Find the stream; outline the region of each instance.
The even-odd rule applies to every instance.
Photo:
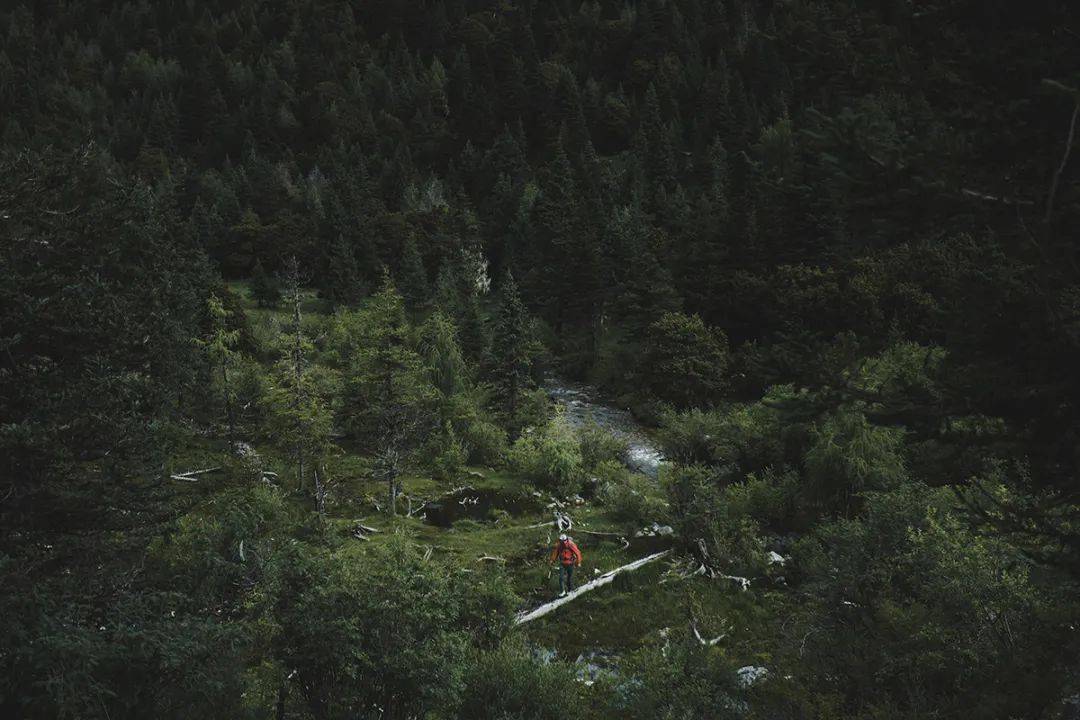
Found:
[[[605,404],[596,388],[585,384],[566,380],[553,375],[547,375],[543,386],[551,398],[563,411],[572,426],[580,427],[591,421],[627,442],[628,451],[624,461],[630,469],[656,479],[662,458],[661,453],[643,425],[635,419],[630,411]]]

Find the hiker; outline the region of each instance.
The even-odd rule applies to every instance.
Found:
[[[563,597],[573,590],[573,569],[575,565],[580,565],[582,561],[582,553],[570,537],[564,533],[559,535],[559,541],[552,553],[551,558],[552,562],[558,560],[560,564],[559,580],[560,590],[559,597]]]

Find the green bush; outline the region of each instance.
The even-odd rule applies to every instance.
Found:
[[[505,460],[508,452],[508,441],[506,431],[491,422],[479,420],[469,424],[462,432],[462,439],[468,452],[468,462],[472,464],[495,466],[502,464]]]
[[[790,393],[789,387],[774,388],[761,402],[706,411],[696,409],[679,413],[669,411],[662,416],[659,437],[666,458],[686,464],[732,464],[745,474],[798,459],[798,454],[790,451],[788,438],[794,431],[795,425],[783,421],[774,404],[784,401]]]
[[[778,532],[791,530],[796,522],[799,509],[799,496],[800,482],[798,474],[792,470],[776,471],[768,468],[760,473],[751,473],[744,481],[732,483],[723,489],[724,500],[733,514],[744,515]]]
[[[429,448],[430,458],[429,463],[432,474],[436,479],[449,480],[456,478],[460,473],[468,457],[467,450],[464,443],[459,440],[451,424],[445,422],[442,431],[434,436]]]
[[[677,536],[684,542],[687,550],[696,553],[700,552],[700,542],[704,543],[708,556],[707,560],[716,568],[732,574],[752,575],[764,572],[766,547],[761,535],[758,520],[745,513],[743,508],[729,504],[726,486],[730,483],[730,472],[702,466],[678,467],[667,479],[667,486],[671,501],[671,511]]]
[[[640,528],[646,524],[663,520],[666,514],[666,505],[662,498],[656,496],[653,485],[645,476],[625,471],[618,475],[610,472],[604,473],[608,476],[600,485],[597,494],[598,500],[607,507],[611,516],[629,531]]]
[[[477,652],[469,664],[465,680],[463,699],[456,716],[461,720],[571,720],[582,715],[580,708],[584,701],[581,684],[576,682],[571,666],[557,662],[544,663],[532,656],[521,635],[508,640],[494,652]]]
[[[628,448],[626,440],[615,435],[610,431],[593,422],[589,422],[578,430],[581,456],[585,468],[592,469],[605,462],[612,461],[621,462],[625,456]]]
[[[533,428],[515,442],[510,455],[512,467],[538,486],[561,496],[565,496],[581,490],[585,475],[579,443],[573,429],[563,416],[558,416],[541,428]]]

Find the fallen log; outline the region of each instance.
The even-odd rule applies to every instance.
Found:
[[[223,468],[219,467],[213,467],[204,469],[171,474],[169,479],[191,482],[197,482],[197,476],[219,471]]]
[[[669,549],[645,557],[609,571],[564,596],[542,605],[532,610],[521,613],[516,617],[514,624],[521,625],[544,616],[565,604],[589,592],[612,582],[618,574],[632,571],[657,560],[669,554]]]

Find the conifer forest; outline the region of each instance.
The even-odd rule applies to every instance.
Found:
[[[0,3],[0,717],[21,720],[1080,720],[1080,2],[1057,0],[10,0]]]

